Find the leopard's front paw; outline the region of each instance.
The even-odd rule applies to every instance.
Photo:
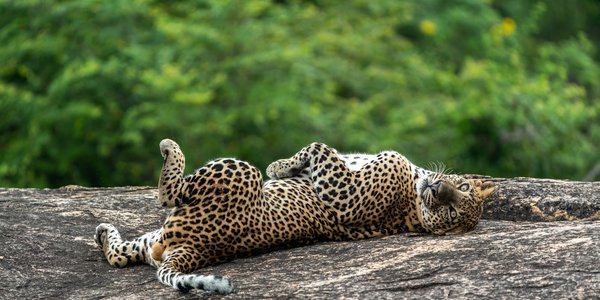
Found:
[[[272,179],[278,179],[292,177],[296,175],[300,171],[296,168],[294,168],[292,163],[287,159],[280,159],[270,164],[267,168],[267,175]]]
[[[97,245],[100,249],[103,249],[106,241],[108,237],[109,232],[115,230],[116,232],[116,228],[112,225],[107,223],[101,223],[96,227],[96,231],[94,237],[94,239]]]

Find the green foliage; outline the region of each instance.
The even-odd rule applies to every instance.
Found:
[[[594,1],[561,1],[558,10],[554,0],[537,2],[461,0],[387,1],[222,1],[80,0],[74,1],[0,0],[0,139],[0,186],[55,187],[68,184],[99,186],[155,184],[161,164],[158,142],[167,136],[179,142],[187,155],[188,172],[214,157],[233,156],[245,159],[264,169],[271,160],[291,155],[311,141],[323,141],[343,151],[373,152],[388,149],[399,150],[420,165],[439,160],[458,172],[508,176],[554,177],[580,179],[600,161],[600,67],[597,50],[600,40],[595,29],[600,15],[600,4]],[[553,21],[569,18],[559,11],[578,15],[579,21],[553,34]],[[580,17],[582,4],[588,11]]]

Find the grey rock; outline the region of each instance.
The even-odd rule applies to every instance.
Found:
[[[278,251],[246,259],[241,259],[196,271],[200,273],[230,276],[237,288],[233,294],[224,296],[198,291],[182,294],[157,282],[154,268],[145,265],[118,269],[109,266],[93,241],[94,228],[101,222],[114,223],[125,238],[131,238],[159,227],[168,211],[156,205],[157,189],[148,187],[38,189],[0,189],[0,299],[42,298],[75,299],[105,298],[110,299],[182,299],[213,298],[239,299],[266,298],[333,299],[397,299],[410,298],[429,299],[452,298],[482,299],[486,298],[567,299],[597,299],[600,294],[600,193],[600,182],[578,182],[522,178],[509,179],[494,179],[501,189],[486,204],[484,218],[473,232],[464,235],[442,236],[407,234],[350,242],[330,242]]]

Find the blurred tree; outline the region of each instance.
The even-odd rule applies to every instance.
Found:
[[[345,151],[399,150],[420,165],[439,160],[459,172],[485,173],[496,176],[524,176],[582,179],[600,161],[599,78],[597,18],[600,6],[597,1],[490,1],[472,0],[450,1],[299,1],[222,1],[80,0],[76,1],[0,0],[0,177],[0,186],[56,187],[67,184],[99,186],[155,184],[161,164],[158,143],[165,136],[179,141],[188,158],[188,173],[209,159],[234,155],[264,168],[272,160],[290,155],[311,141],[321,141]],[[567,16],[577,17],[577,21],[553,30]]]

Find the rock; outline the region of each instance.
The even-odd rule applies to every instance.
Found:
[[[490,179],[495,182],[499,189],[494,198],[487,202],[484,208],[483,219],[521,221],[585,221],[600,220],[600,182],[580,182],[560,180],[528,178],[500,179]]]
[[[403,298],[563,298],[582,299],[597,298],[600,293],[600,224],[599,220],[600,204],[600,182],[591,183],[523,178],[510,179],[493,179],[500,187],[500,191],[487,202],[482,222],[472,233],[454,236],[440,236],[407,234],[350,242],[331,242],[278,251],[246,259],[242,259],[200,270],[200,273],[230,276],[237,287],[234,293],[223,298],[236,299],[263,298],[358,298],[362,299]],[[92,237],[97,223],[110,222],[117,226],[125,238],[131,238],[159,227],[168,211],[156,206],[157,189],[148,187],[93,188],[70,187],[65,189],[0,189],[0,298],[89,298],[136,299],[159,298],[172,299],[221,298],[221,296],[199,291],[182,294],[157,282],[154,268],[145,265],[121,269],[111,268],[95,245]]]

